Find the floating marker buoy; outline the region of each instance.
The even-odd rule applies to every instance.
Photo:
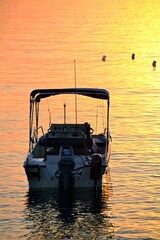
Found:
[[[102,61],[106,61],[106,55],[103,55],[102,57]]]
[[[136,59],[135,58],[135,54],[133,52],[132,56],[132,60]]]
[[[152,63],[152,65],[155,69],[156,65],[157,61],[156,63],[155,59]]]

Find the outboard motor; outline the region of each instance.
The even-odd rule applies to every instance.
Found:
[[[99,180],[101,175],[101,171],[102,159],[102,155],[97,153],[96,153],[92,155],[91,166],[90,175],[90,179],[97,180]]]
[[[69,190],[73,188],[74,184],[74,177],[72,173],[73,170],[75,165],[74,160],[73,148],[70,146],[61,146],[60,151],[59,157],[60,155],[60,160],[58,164],[60,172],[60,177],[59,181],[60,189],[63,190]]]

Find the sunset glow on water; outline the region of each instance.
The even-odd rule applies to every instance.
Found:
[[[160,33],[159,29],[160,21],[160,0],[117,0],[113,1],[95,0],[37,1],[26,0],[22,1],[15,0],[11,1],[3,0],[0,6],[0,112],[1,141],[0,148],[1,162],[0,169],[1,175],[0,200],[0,239],[95,239],[151,239],[160,240],[160,161],[159,157],[160,149],[160,44]],[[102,194],[95,202],[92,192],[76,192],[71,196],[62,196],[54,192],[47,192],[32,194],[28,193],[28,184],[23,167],[23,162],[28,149],[28,141],[29,93],[36,88],[61,88],[74,87],[74,59],[76,61],[77,87],[87,87],[104,88],[108,90],[111,96],[110,119],[110,129],[112,137],[112,153],[110,163],[110,170],[104,181]],[[96,107],[90,102],[78,99],[82,104],[83,112],[87,111],[88,117],[94,110],[96,115]],[[49,104],[53,119],[60,120],[53,99],[49,99]],[[48,113],[48,103],[45,99],[46,114],[42,114],[42,120]],[[74,98],[72,104],[67,107],[73,111],[72,117],[74,118]],[[63,104],[67,101],[65,97],[55,101],[61,101],[63,110]],[[103,55],[106,55],[106,62],[101,60]],[[157,62],[156,67],[151,66],[153,61]],[[48,127],[48,115],[47,120],[44,124]],[[130,58],[134,52],[135,59]],[[94,117],[91,123],[95,124]],[[79,111],[78,117],[82,118]]]

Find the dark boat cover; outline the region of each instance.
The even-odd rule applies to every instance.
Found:
[[[44,98],[61,94],[75,94],[82,95],[94,98],[100,99],[104,99],[109,100],[109,93],[108,91],[104,89],[94,88],[66,88],[62,89],[36,89],[31,92],[30,96],[30,100],[33,101],[39,102],[41,98]]]

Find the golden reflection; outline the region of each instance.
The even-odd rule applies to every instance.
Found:
[[[40,239],[46,239],[46,237],[51,236],[57,239],[71,238],[86,239],[93,239],[101,236],[110,237],[114,237],[114,227],[112,223],[110,218],[112,207],[109,202],[111,190],[111,183],[108,182],[108,177],[110,182],[110,176],[106,176],[106,178],[104,182],[104,186],[103,190],[95,195],[94,190],[92,189],[75,190],[74,192],[64,193],[57,191],[48,190],[33,192],[28,192],[27,196],[26,205],[26,221],[30,223],[28,227],[29,233],[25,235],[26,239],[31,239],[36,235]]]
[[[160,129],[159,125],[160,113],[159,109],[160,103],[160,46],[159,42],[160,36],[159,26],[160,20],[160,0],[153,0],[116,0],[112,1],[98,0],[35,1],[27,0],[21,1],[15,0],[13,1],[1,1],[0,16],[0,31],[1,35],[0,54],[1,59],[0,68],[1,87],[0,92],[1,97],[0,106],[1,138],[0,151],[2,160],[1,169],[1,180],[2,186],[1,190],[3,210],[2,217],[7,221],[2,224],[2,230],[7,239],[14,237],[18,239],[19,226],[25,227],[25,222],[29,232],[25,239],[35,239],[37,233],[38,239],[45,239],[55,234],[59,239],[67,233],[71,237],[77,238],[81,233],[85,240],[92,232],[94,237],[100,238],[101,231],[107,236],[113,236],[115,231],[123,237],[142,239],[149,237],[155,239],[160,239],[159,230],[159,169]],[[56,197],[54,193],[50,193],[46,197],[42,192],[36,195],[28,193],[24,220],[22,214],[18,219],[17,212],[23,207],[19,196],[27,189],[27,182],[23,172],[23,162],[28,146],[28,119],[29,107],[28,98],[30,91],[36,88],[74,87],[73,59],[77,59],[77,87],[98,87],[107,88],[111,94],[111,132],[113,140],[110,165],[112,173],[112,183],[114,188],[113,197],[111,188],[107,182],[104,186],[102,195],[98,201],[93,201],[93,195],[88,193],[83,195],[77,193],[70,198],[66,196]],[[107,57],[105,62],[100,61],[104,53]],[[91,105],[88,111],[94,111],[96,107]],[[132,53],[136,53],[134,61],[130,58]],[[153,69],[152,62],[157,61],[156,68]],[[65,99],[61,99],[63,105]],[[87,103],[84,101],[84,109]],[[57,117],[53,114],[53,120]],[[16,196],[11,194],[16,192]],[[112,215],[113,219],[108,217]]]

